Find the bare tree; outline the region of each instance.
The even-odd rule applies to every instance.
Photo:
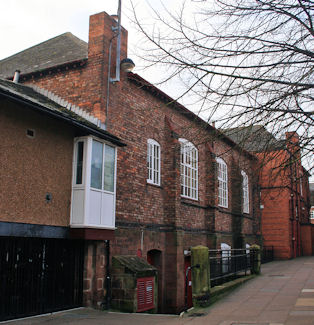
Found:
[[[155,65],[166,66],[163,82],[174,79],[183,83],[184,91],[177,97],[192,107],[203,118],[209,122],[216,120],[216,126],[223,129],[253,125],[262,125],[278,138],[288,131],[297,131],[300,137],[301,151],[300,156],[307,159],[307,169],[313,169],[313,127],[314,121],[313,94],[314,32],[313,23],[314,4],[312,0],[225,0],[195,1],[185,1],[177,12],[169,11],[164,4],[164,14],[154,11],[155,24],[148,26],[138,19],[134,7],[134,15],[137,26],[147,41],[143,47],[141,53],[148,66]]]

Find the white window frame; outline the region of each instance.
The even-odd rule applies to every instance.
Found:
[[[161,172],[161,149],[160,144],[156,141],[152,139],[148,139],[147,142],[147,171],[148,175],[147,179],[147,183],[155,185],[160,186]]]
[[[74,141],[74,145],[73,166],[73,176],[72,181],[73,187],[77,187],[80,188],[84,187],[85,183],[86,165],[86,148],[87,146],[86,141],[87,143],[86,138],[79,138]],[[83,151],[82,170],[82,182],[80,183],[76,183],[77,173],[77,165],[78,147],[78,143],[81,143],[79,142],[83,143]]]
[[[198,200],[198,151],[196,147],[192,143],[185,139],[180,138],[179,141],[181,146],[180,151],[180,169],[181,197],[196,200]]]
[[[225,208],[228,208],[228,168],[226,163],[225,162],[222,158],[216,158],[216,161],[218,165],[217,167],[218,189],[218,205]]]
[[[247,174],[246,175],[245,171],[241,170],[242,180],[242,209],[243,213],[249,213],[250,209],[250,204],[249,187],[249,180]]]

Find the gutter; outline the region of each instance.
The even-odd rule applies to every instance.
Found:
[[[77,60],[65,62],[58,65],[53,66],[44,68],[37,70],[20,74],[20,80],[24,81],[31,78],[33,76],[37,77],[36,76],[40,75],[49,74],[49,72],[60,71],[67,68],[67,67],[72,68],[79,68],[85,66],[88,60],[88,58],[83,58]],[[10,76],[1,77],[8,80],[12,80],[14,76],[14,75]]]

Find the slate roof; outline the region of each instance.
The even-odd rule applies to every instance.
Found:
[[[113,135],[107,131],[90,122],[90,121],[66,107],[57,103],[53,100],[39,93],[31,87],[0,78],[0,97],[4,97],[21,103],[27,107],[49,116],[65,122],[76,128],[81,130],[82,134],[86,135],[91,134],[111,142],[119,146],[123,146],[124,145],[119,138]]]
[[[11,56],[0,61],[0,78],[9,78],[13,77],[15,70],[20,70],[21,74],[26,74],[43,70],[68,63],[87,59],[88,53],[88,44],[71,33],[67,32],[41,43],[27,49]]]
[[[222,130],[225,134],[235,142],[246,150],[250,152],[259,152],[275,150],[284,149],[286,144],[285,140],[277,140],[274,135],[267,131],[264,126],[258,125],[251,125],[253,126],[234,128]]]

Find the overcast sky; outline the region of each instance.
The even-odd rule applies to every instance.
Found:
[[[9,0],[7,1],[0,1],[0,59],[7,57],[31,46],[39,43],[65,32],[69,32],[86,41],[88,40],[88,29],[89,15],[104,11],[110,14],[117,14],[118,0],[34,0]],[[129,29],[130,24],[127,18],[129,12],[130,4],[130,0],[122,0],[122,7],[123,13],[122,22],[123,26]],[[138,10],[144,12],[147,6],[145,0],[135,0],[138,4]],[[159,1],[155,0],[156,4]],[[132,36],[132,29],[130,33]]]

